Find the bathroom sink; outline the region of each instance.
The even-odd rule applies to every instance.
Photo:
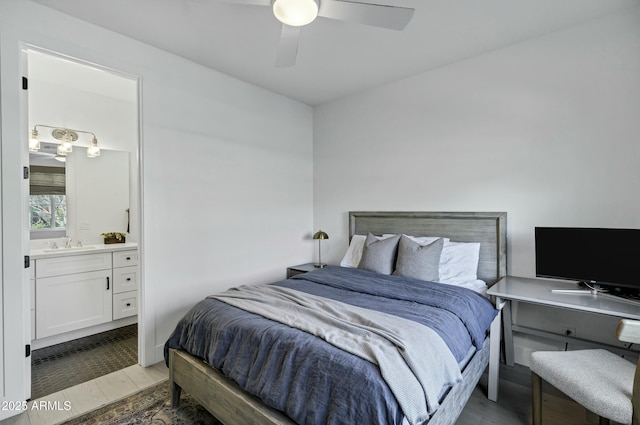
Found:
[[[68,247],[70,248],[61,247],[53,249],[46,249],[42,250],[43,252],[48,253],[59,252],[80,251],[91,250],[95,249],[95,246],[82,246],[78,247]]]

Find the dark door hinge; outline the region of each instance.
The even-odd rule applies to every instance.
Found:
[[[22,77],[22,89],[24,90],[28,90],[28,81],[27,77]]]
[[[30,266],[30,256],[26,255],[25,257],[24,255],[24,268],[29,268]]]
[[[25,347],[25,357],[29,357],[31,354],[31,348],[30,344],[27,344]]]
[[[24,168],[23,166],[23,179],[29,179],[29,167],[25,166]]]

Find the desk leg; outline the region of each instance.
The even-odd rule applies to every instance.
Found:
[[[503,325],[504,347],[505,357],[505,361],[506,365],[510,366],[514,366],[514,348],[513,339],[512,322],[512,318],[511,301],[507,300],[502,310],[503,316],[502,321]]]
[[[496,307],[498,310],[498,314],[491,325],[490,332],[489,374],[488,375],[488,399],[492,401],[497,401],[498,395],[499,370],[500,364],[501,331],[502,311],[504,304],[500,298],[496,298]]]

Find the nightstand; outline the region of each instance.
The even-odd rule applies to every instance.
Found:
[[[304,263],[306,264],[295,265],[297,266],[292,266],[287,268],[287,279],[290,278],[295,275],[304,273],[309,272],[315,270],[319,270],[317,269],[319,268],[315,267],[315,263]]]

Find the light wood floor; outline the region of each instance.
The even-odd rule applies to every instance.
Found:
[[[137,365],[122,370],[64,390],[35,401],[58,401],[60,405],[68,400],[72,410],[50,411],[27,410],[27,412],[0,422],[0,425],[52,425],[57,424],[125,397],[168,378],[168,370],[162,362],[148,368],[143,368]],[[486,374],[481,380],[455,425],[531,425],[530,384],[529,368],[516,365],[513,369],[505,366],[501,367],[499,398],[497,404],[486,399]],[[598,418],[550,387],[543,385],[543,424],[548,425],[577,425],[598,424]]]
[[[517,365],[513,367],[509,367],[502,365],[500,371],[499,397],[496,403],[490,401],[486,398],[487,378],[486,374],[482,377],[480,382],[455,425],[528,425],[532,424],[531,411],[530,372],[528,367]],[[577,425],[598,424],[598,417],[571,400],[544,382],[543,387],[543,425]]]

